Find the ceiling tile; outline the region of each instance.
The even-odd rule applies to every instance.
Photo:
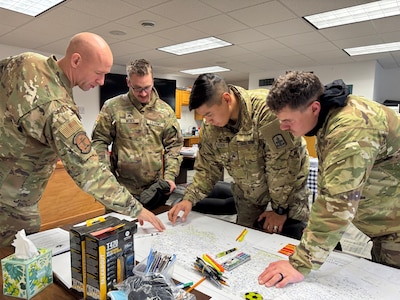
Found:
[[[356,57],[349,57],[341,48],[396,41],[400,41],[399,16],[321,30],[317,30],[301,17],[306,15],[373,1],[369,0],[338,0],[332,1],[308,0],[188,0],[68,0],[35,18],[0,8],[0,42],[5,50],[14,47],[33,50],[43,53],[63,54],[71,36],[80,31],[90,31],[103,36],[110,45],[114,55],[115,69],[125,70],[125,66],[131,59],[144,58],[151,60],[155,69],[166,70],[175,76],[184,77],[178,70],[207,66],[218,63],[233,70],[222,74],[228,81],[232,79],[242,82],[248,80],[250,72],[258,72],[296,68],[307,68],[306,64],[313,66],[326,63],[336,64],[363,61],[378,61],[383,68],[392,68],[400,63],[400,51]],[[234,44],[233,46],[187,55],[177,56],[156,50],[156,48],[206,37],[212,35]],[[155,21],[155,27],[145,28],[140,23],[144,20]],[[113,30],[125,31],[125,35],[113,35],[109,33]]]
[[[129,4],[123,1],[117,0],[112,0],[112,6],[109,0],[70,0],[66,2],[65,6],[74,10],[84,12],[82,13],[88,14],[109,20],[113,20],[118,19],[137,12],[143,9],[133,5],[133,1]]]
[[[269,24],[286,20],[292,19],[296,17],[292,12],[277,1],[273,1],[265,3],[258,5],[244,8],[239,11],[230,12],[229,15],[241,22],[249,26],[254,27],[262,25]]]
[[[195,21],[208,18],[219,14],[219,11],[199,1],[173,0],[174,1],[169,1],[163,4],[158,5],[154,7],[149,8],[149,11],[162,16],[166,16],[173,20],[177,20],[181,23],[184,24]]]

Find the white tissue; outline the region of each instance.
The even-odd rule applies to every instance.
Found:
[[[15,257],[21,259],[27,259],[32,258],[38,255],[39,253],[36,247],[31,240],[30,241],[27,237],[24,229],[23,229],[19,231],[18,231],[12,244],[15,248]]]

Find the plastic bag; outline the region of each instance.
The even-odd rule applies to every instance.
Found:
[[[122,282],[116,285],[117,291],[109,291],[108,296],[113,300],[196,300],[195,295],[191,294],[180,288],[178,288],[172,279],[173,271],[175,260],[174,260],[165,268],[163,268],[161,272],[151,272],[149,271],[151,263],[150,259],[154,258],[154,252],[146,260],[136,265],[133,271],[134,275],[129,277]]]

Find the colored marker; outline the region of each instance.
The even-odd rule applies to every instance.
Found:
[[[175,286],[178,288],[183,289],[189,287],[193,285],[193,282],[189,282],[185,283],[180,283]]]
[[[228,254],[237,250],[238,250],[236,247],[219,253],[216,255],[216,258],[219,258],[224,256]]]
[[[203,282],[206,278],[207,277],[202,277],[200,280],[190,287],[187,291],[188,293],[190,292]]]
[[[243,229],[243,230],[236,239],[236,241],[238,241],[244,233],[246,229]]]
[[[210,257],[208,254],[203,254],[203,260],[205,260],[207,262],[219,272],[223,273],[225,271],[222,265],[221,265]]]
[[[245,236],[247,235],[248,231],[246,228],[245,230],[241,236],[238,241],[241,242],[243,241]]]
[[[244,229],[241,233],[236,239],[236,241],[240,241],[239,242],[243,241],[244,238],[248,231],[247,229]]]

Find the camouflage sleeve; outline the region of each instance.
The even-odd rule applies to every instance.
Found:
[[[210,193],[214,186],[222,176],[223,169],[223,165],[217,161],[213,148],[213,142],[208,131],[211,126],[204,126],[204,122],[201,130],[202,134],[201,141],[199,145],[199,150],[196,157],[194,168],[196,172],[195,173],[192,184],[188,186],[182,199],[189,200],[194,205],[205,197]]]
[[[307,178],[309,171],[309,158],[305,140],[301,137],[293,137],[290,133],[281,131],[279,127],[279,121],[276,120],[261,128],[261,134],[265,142],[264,148],[265,154],[265,171],[267,178],[269,191],[272,202],[272,208],[275,209],[279,206],[286,208],[290,207],[292,211],[297,211],[291,207],[299,202],[293,192],[306,184]],[[291,215],[292,219],[297,217],[295,215]],[[299,208],[299,213],[303,208]],[[305,196],[301,195],[302,199]]]
[[[344,126],[343,130],[336,130],[336,134],[331,136],[325,140],[327,146],[323,151],[325,157],[319,167],[318,182],[318,196],[312,207],[309,223],[303,234],[300,244],[290,259],[291,264],[299,271],[305,275],[313,269],[319,269],[329,254],[340,240],[342,235],[355,216],[357,211],[362,189],[369,174],[378,151],[377,147],[378,143],[371,140],[367,142],[368,130],[363,131],[362,137],[356,138],[362,131]],[[358,143],[353,140],[364,140]]]
[[[175,178],[179,175],[181,162],[182,162],[182,156],[179,154],[183,146],[183,138],[179,124],[174,115],[166,125],[165,133],[163,139],[163,144],[165,151],[164,156],[165,168],[164,175],[164,179],[169,180],[175,181]]]
[[[108,153],[108,147],[114,140],[116,133],[115,125],[113,121],[111,109],[107,106],[107,101],[103,106],[99,114],[98,115],[93,128],[92,135],[92,145],[94,149],[97,153],[100,161],[104,164],[110,169],[110,161]]]
[[[59,107],[49,108],[50,111],[54,111],[46,123],[44,133],[49,143],[54,149],[63,163],[66,170],[80,188],[84,191],[92,196],[106,207],[114,211],[133,217],[137,217],[144,207],[122,186],[117,181],[111,172],[103,165],[99,163],[98,157],[93,149],[80,120],[74,112],[66,107]],[[53,101],[50,105],[55,105]]]

